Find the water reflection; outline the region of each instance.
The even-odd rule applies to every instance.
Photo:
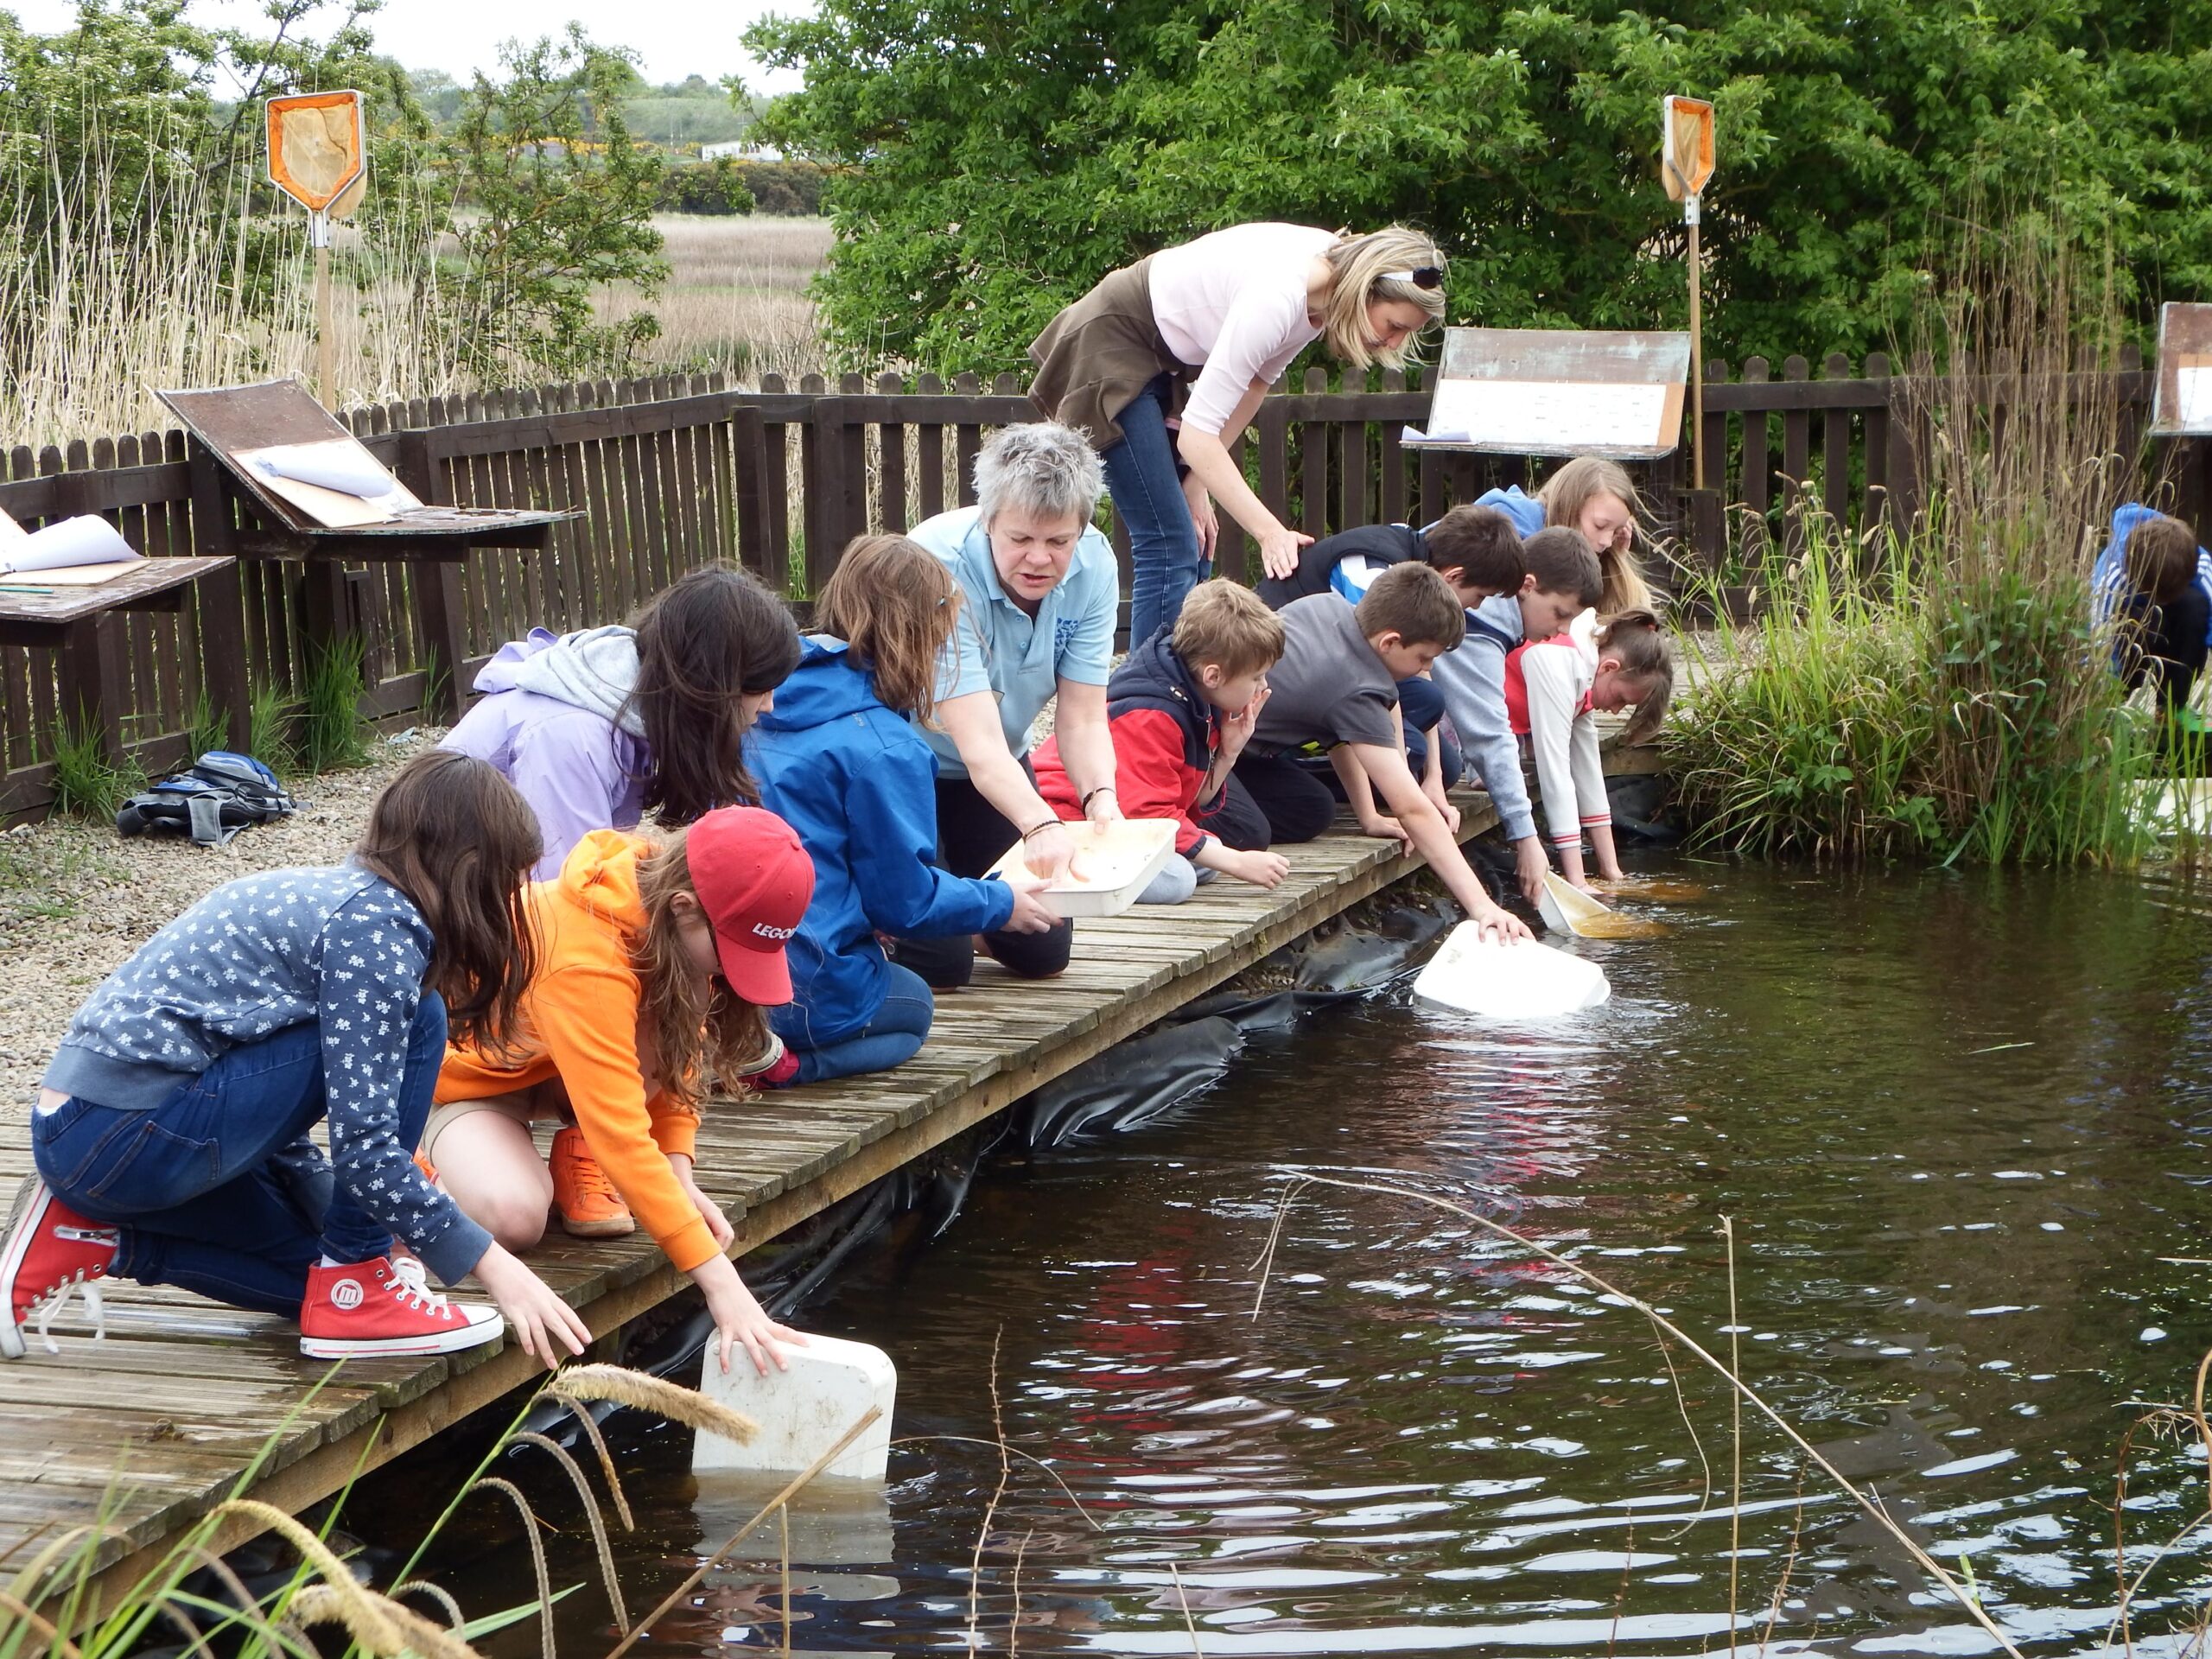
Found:
[[[1018,1639],[1027,1652],[1176,1653],[1226,1656],[1401,1652],[1719,1653],[1737,1641],[1777,1652],[1981,1654],[1990,1639],[1925,1584],[1897,1541],[1817,1478],[1770,1427],[1747,1434],[1737,1610],[1729,1607],[1728,1396],[1683,1356],[1669,1364],[1642,1317],[1522,1247],[1384,1193],[1306,1186],[1282,1216],[1263,1292],[1256,1269],[1292,1166],[1443,1191],[1611,1276],[1718,1349],[1731,1338],[1718,1217],[1737,1218],[1742,1362],[1759,1390],[1942,1560],[1967,1557],[1984,1599],[2024,1649],[2097,1651],[2113,1615],[2112,1467],[2135,1401],[2178,1400],[2208,1340],[2201,1268],[2161,1261],[2212,1257],[2202,1188],[2212,1122],[2212,904],[2192,888],[2094,877],[1824,876],[1678,867],[1702,892],[1664,906],[1664,940],[1579,942],[1614,978],[1611,1003],[1560,1027],[1502,1033],[1389,1002],[1322,1016],[1288,1039],[1260,1037],[1197,1109],[1111,1143],[1001,1165],[934,1248],[865,1265],[808,1322],[886,1346],[901,1363],[899,1434],[991,1435],[993,1345],[1007,1435],[1052,1464],[1083,1508],[1017,1461],[1002,1497],[995,1449],[929,1440],[897,1451],[882,1510],[792,1542],[799,1650],[908,1653]],[[659,1444],[629,1571],[664,1587],[743,1518],[681,1473],[681,1445]],[[2204,1505],[2187,1433],[2141,1442],[2124,1512],[2134,1572]],[[775,1645],[779,1567],[759,1551],[657,1640],[691,1650]],[[2167,1653],[2204,1592],[2202,1540],[2190,1537],[2152,1575],[2133,1612],[2135,1650]]]

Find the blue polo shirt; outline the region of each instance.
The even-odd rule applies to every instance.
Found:
[[[1033,618],[1007,594],[999,582],[979,508],[971,506],[938,515],[909,530],[908,537],[946,563],[963,594],[957,626],[939,658],[938,702],[988,690],[997,696],[1007,751],[1017,759],[1027,754],[1030,728],[1061,680],[1103,687],[1109,677],[1119,598],[1117,566],[1109,541],[1093,526],[1079,537],[1065,576],[1042,601]],[[968,773],[950,736],[941,732],[918,728],[936,756],[939,777],[964,778]]]

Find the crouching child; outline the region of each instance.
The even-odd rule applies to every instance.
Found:
[[[1230,779],[1268,696],[1268,674],[1283,652],[1284,625],[1252,592],[1230,581],[1217,579],[1198,585],[1187,598],[1176,623],[1136,647],[1109,680],[1106,699],[1116,764],[1116,792],[1126,817],[1179,819],[1175,857],[1140,897],[1140,903],[1179,903],[1217,872],[1269,889],[1287,874],[1287,861],[1269,850],[1266,819]],[[1050,738],[1035,755],[1039,791],[1063,820],[1080,822],[1085,808]]]

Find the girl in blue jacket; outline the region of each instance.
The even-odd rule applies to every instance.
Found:
[[[771,1016],[786,1056],[757,1080],[773,1088],[889,1069],[910,1058],[922,1045],[934,1014],[932,995],[919,976],[889,961],[878,937],[958,937],[988,931],[1045,932],[1056,919],[1031,882],[957,877],[931,863],[938,844],[935,757],[912,724],[931,719],[939,650],[952,635],[960,592],[945,564],[906,537],[871,536],[850,543],[814,607],[817,631],[804,638],[800,662],[747,737],[747,756],[765,804],[795,829],[817,868],[814,896],[788,951],[795,999]]]

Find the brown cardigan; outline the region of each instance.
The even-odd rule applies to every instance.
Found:
[[[1103,453],[1122,440],[1117,416],[1160,373],[1170,372],[1185,381],[1195,372],[1175,357],[1158,329],[1150,301],[1148,257],[1103,277],[1088,294],[1060,312],[1031,345],[1030,354],[1037,367],[1028,395],[1044,416],[1084,430],[1094,448]]]

